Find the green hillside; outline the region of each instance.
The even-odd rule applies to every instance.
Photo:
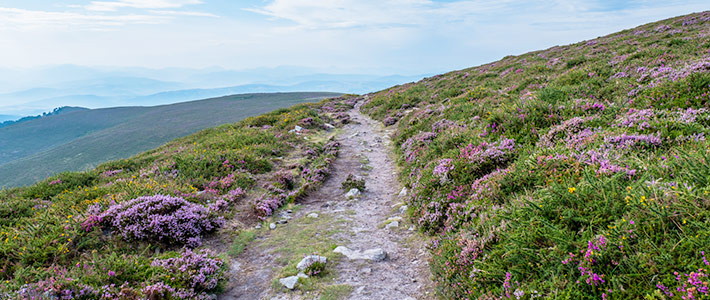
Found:
[[[657,22],[588,41],[505,58],[497,62],[436,76],[413,84],[399,86],[371,95],[362,110],[396,128],[395,141],[402,170],[401,179],[412,191],[409,208],[413,220],[433,236],[431,267],[443,299],[529,299],[538,297],[554,299],[708,299],[708,262],[705,255],[710,253],[710,144],[706,139],[710,124],[710,11]]]
[[[30,186],[0,191],[0,298],[19,299],[207,299],[223,292],[231,257],[214,253],[209,241],[234,241],[235,248],[242,249],[251,238],[238,234],[275,213],[282,205],[299,200],[326,180],[341,145],[333,139],[349,119],[345,111],[358,108],[393,129],[393,141],[405,191],[407,213],[420,230],[431,237],[429,264],[441,299],[709,299],[708,258],[710,244],[710,143],[705,139],[710,129],[710,11],[652,23],[592,40],[509,57],[493,63],[440,75],[364,96],[351,95],[286,108],[195,133],[127,159],[105,163],[90,171],[61,173]],[[313,297],[307,290],[284,296]],[[409,261],[395,253],[388,261]],[[275,270],[289,263],[271,261]],[[366,148],[385,147],[377,141]],[[368,268],[367,275],[384,271]]]
[[[206,299],[207,295],[219,292],[224,279],[225,259],[208,250],[189,250],[198,246],[221,226],[235,226],[233,219],[249,222],[269,216],[280,206],[302,196],[319,185],[325,178],[338,151],[338,143],[330,141],[334,131],[324,125],[325,121],[340,126],[338,111],[353,104],[324,102],[317,104],[303,104],[199,132],[173,141],[158,148],[128,159],[109,162],[87,172],[63,173],[29,186],[0,191],[0,299],[50,299],[45,291],[55,291],[68,299]],[[185,122],[184,115],[194,111],[195,105],[174,106],[170,115],[179,122]],[[289,132],[298,125],[304,128],[299,132]],[[266,107],[269,103],[263,99],[259,102]],[[219,100],[229,102],[230,96]]]
[[[201,129],[238,121],[246,117],[257,115],[282,107],[286,107],[303,102],[310,102],[337,95],[333,93],[276,93],[272,94],[245,94],[152,107],[126,107],[78,111],[24,122],[0,129],[0,186],[10,187],[30,184],[59,172],[85,170],[105,161],[127,158],[142,151],[154,148],[170,140],[193,133]]]

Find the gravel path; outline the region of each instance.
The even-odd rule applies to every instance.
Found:
[[[293,215],[294,219],[302,218],[313,212],[331,215],[336,219],[344,221],[344,229],[333,237],[339,245],[354,251],[362,251],[379,248],[387,252],[387,259],[380,261],[342,258],[335,267],[337,276],[333,283],[350,285],[354,291],[345,299],[435,299],[427,263],[428,257],[424,240],[407,222],[397,218],[407,219],[401,208],[403,199],[399,194],[402,188],[396,178],[396,167],[390,156],[390,130],[383,129],[379,123],[360,113],[357,107],[350,112],[352,123],[345,126],[337,139],[341,144],[339,156],[334,163],[331,175],[320,189],[301,201],[302,208]],[[277,258],[273,251],[265,251],[257,245],[264,240],[257,239],[233,264],[231,287],[219,298],[226,299],[313,299],[296,293],[275,293],[270,290],[271,279],[274,274],[274,266],[269,264]],[[340,184],[347,178],[350,173],[366,180],[367,191],[351,200],[346,199]],[[387,227],[388,219],[398,221],[399,225]]]

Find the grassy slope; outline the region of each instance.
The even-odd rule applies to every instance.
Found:
[[[324,130],[324,122],[340,125],[336,115],[324,111],[337,112],[344,105],[331,102],[322,102],[317,104],[301,104],[234,123],[204,130],[127,159],[109,162],[89,171],[63,173],[29,186],[0,191],[0,299],[40,299],[38,295],[64,295],[68,299],[206,299],[208,294],[218,293],[224,280],[223,272],[228,266],[225,258],[196,249],[197,256],[180,249],[184,246],[196,247],[203,238],[215,238],[214,229],[194,226],[196,221],[229,226],[218,235],[226,239],[259,216],[269,216],[277,206],[292,201],[320,184],[327,174],[329,166],[337,153],[338,144],[328,140],[332,133]],[[207,210],[208,214],[191,213],[181,214],[166,208],[155,212],[154,223],[139,225],[145,236],[123,236],[119,233],[149,219],[131,214],[130,220],[118,224],[109,221],[104,213],[140,197],[158,195],[178,197],[190,202],[180,206],[191,211]],[[164,268],[153,263],[173,257],[184,259],[188,270],[175,271],[182,263],[168,262]],[[195,111],[176,107],[171,116],[184,123],[184,115]],[[185,234],[197,239],[197,243],[174,238]],[[288,132],[297,125],[307,128],[299,134]],[[220,223],[222,218],[231,220],[226,224]]]
[[[151,149],[171,140],[205,128],[238,121],[246,117],[257,115],[282,107],[287,107],[298,103],[309,102],[335,95],[331,93],[277,93],[273,94],[250,94],[238,95],[152,107],[135,107],[100,109],[55,116],[32,121],[0,129],[0,156],[4,156],[0,162],[0,186],[17,186],[30,184],[59,172],[68,171],[86,170],[106,161],[125,158],[145,150]]]
[[[505,58],[494,63],[432,77],[416,83],[396,87],[371,95],[362,110],[388,124],[396,124],[396,143],[404,181],[412,190],[410,213],[423,229],[438,237],[432,245],[432,270],[438,282],[440,296],[450,299],[528,298],[535,296],[566,299],[653,299],[708,296],[707,262],[703,251],[710,251],[710,163],[709,142],[704,138],[710,131],[710,13],[704,12],[649,24],[590,41]]]

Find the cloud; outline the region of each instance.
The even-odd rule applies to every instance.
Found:
[[[93,15],[74,12],[60,12],[29,10],[14,8],[0,7],[0,22],[7,28],[31,29],[49,27],[65,27],[78,26],[88,28],[111,26],[119,26],[129,24],[156,24],[166,22],[170,17],[142,14],[112,15]]]
[[[95,30],[99,30],[133,24],[164,24],[178,17],[218,17],[217,15],[205,12],[178,10],[170,10],[170,8],[180,8],[185,5],[202,4],[200,0],[122,0],[118,1],[92,1],[88,6],[76,5],[68,5],[69,10],[61,11],[32,10],[20,8],[0,7],[0,24],[7,29],[72,28]],[[144,11],[132,12],[116,12],[120,8],[130,8],[141,9]]]
[[[217,18],[220,16],[210,13],[193,11],[186,11],[164,10],[150,10],[151,13],[159,15],[180,16],[206,17],[210,17]]]
[[[121,8],[153,9],[169,9],[180,8],[187,5],[203,4],[203,2],[199,0],[121,0],[117,1],[93,1],[84,8],[91,11],[101,11],[106,12],[111,11],[115,11]]]
[[[429,27],[436,30],[442,24],[461,24],[483,26],[494,24],[524,25],[550,23],[566,23],[587,24],[591,26],[599,26],[598,22],[629,14],[638,16],[651,10],[655,13],[660,9],[674,8],[691,6],[691,1],[684,2],[676,0],[633,0],[620,2],[608,0],[440,0],[334,0],[327,1],[314,0],[273,0],[260,7],[245,9],[248,11],[268,16],[275,20],[290,21],[295,27],[309,29],[327,29],[331,30],[357,28],[380,27]]]
[[[276,0],[260,8],[250,8],[246,10],[279,19],[291,21],[302,27],[314,29],[328,29],[366,27],[390,27],[394,26],[407,27],[436,23],[462,21],[475,16],[493,12],[504,8],[509,1],[482,0],[468,1],[439,2],[428,0],[336,0],[326,1],[304,0]]]

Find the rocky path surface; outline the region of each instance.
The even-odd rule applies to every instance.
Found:
[[[348,299],[434,299],[434,294],[429,271],[425,241],[406,220],[402,187],[396,179],[396,170],[394,162],[390,156],[390,130],[383,129],[379,123],[360,113],[358,107],[349,112],[352,120],[336,138],[341,144],[339,156],[335,162],[330,176],[320,188],[299,202],[300,208],[286,217],[295,220],[312,217],[317,214],[330,216],[340,224],[337,231],[331,232],[331,238],[339,245],[334,251],[344,255],[334,263],[335,278],[331,278],[333,285],[347,286],[349,292],[337,298]],[[219,298],[229,299],[319,299],[317,294],[300,293],[286,289],[274,290],[272,283],[276,273],[274,263],[279,258],[278,249],[265,249],[259,245],[268,244],[269,235],[265,235],[251,243],[233,264],[231,272],[232,280],[231,287]],[[346,197],[341,185],[350,173],[366,180],[366,191],[354,197]],[[286,230],[286,226],[296,226],[293,221],[286,224],[280,224],[273,231]]]

